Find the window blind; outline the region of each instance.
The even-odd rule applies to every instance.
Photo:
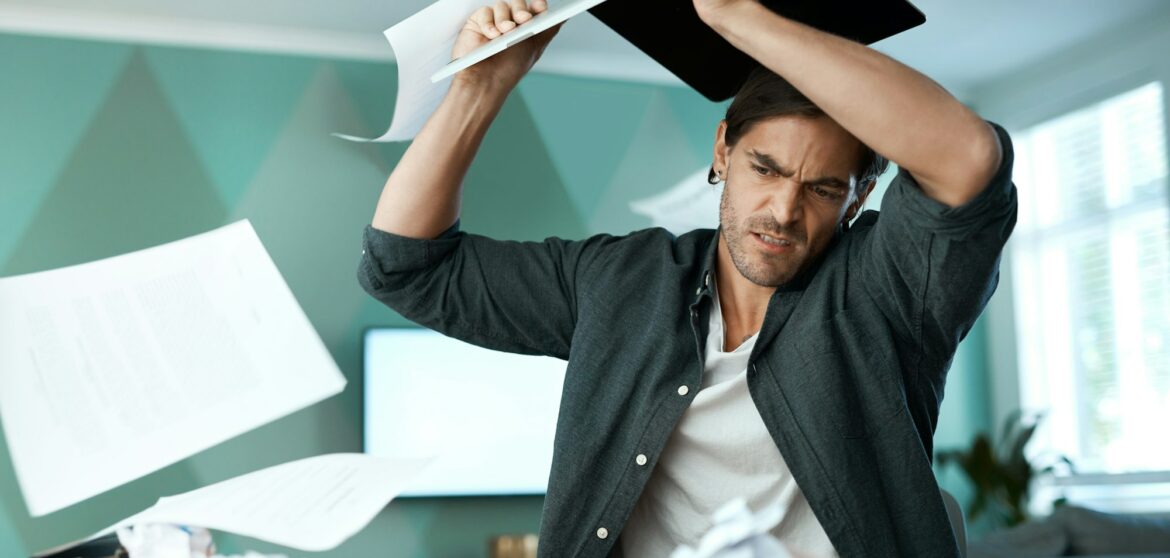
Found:
[[[1157,81],[1013,134],[1017,154],[1014,178],[1019,190],[1020,215],[1010,248],[1022,403],[1026,409],[1046,412],[1033,451],[1061,453],[1074,461],[1079,472],[1116,473],[1170,469],[1170,444],[1163,443],[1170,420],[1170,209],[1168,203],[1166,121],[1163,87]]]

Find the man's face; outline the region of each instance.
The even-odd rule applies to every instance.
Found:
[[[830,241],[838,225],[855,214],[873,184],[863,184],[864,190],[859,192],[855,174],[862,152],[862,143],[828,117],[784,116],[757,122],[729,149],[723,140],[726,123],[720,123],[715,149],[715,169],[721,170],[726,182],[720,203],[720,220],[723,237],[732,260],[739,273],[754,284],[767,287],[777,287],[789,281],[818,257]]]

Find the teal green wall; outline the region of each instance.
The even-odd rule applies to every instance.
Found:
[[[0,449],[0,556],[18,556],[85,535],[150,505],[157,496],[185,491],[265,466],[315,454],[360,450],[360,333],[365,327],[406,323],[362,293],[354,278],[362,226],[368,222],[381,187],[406,146],[353,144],[330,137],[331,131],[370,136],[385,130],[393,105],[395,67],[387,64],[0,35],[0,223],[0,277],[82,262],[167,242],[243,218],[249,218],[350,383],[344,393],[88,501],[40,519],[28,517],[3,443]],[[579,237],[596,232],[620,233],[650,225],[627,208],[629,202],[661,191],[709,162],[714,130],[723,110],[688,89],[531,74],[509,99],[469,173],[462,222],[466,230],[503,238]],[[535,531],[539,521],[540,497],[396,501],[353,540],[325,556],[481,556],[489,534]],[[957,359],[939,435],[958,440],[987,417],[979,349]],[[225,549],[281,550],[259,542],[220,536]]]
[[[934,441],[936,454],[940,451],[968,448],[975,434],[981,432],[999,433],[992,425],[990,369],[987,335],[987,320],[983,316],[977,322],[956,353],[946,386],[946,392]],[[974,494],[972,484],[956,465],[944,468],[935,467],[940,486],[954,495],[965,510]],[[973,524],[967,527],[973,537],[987,532],[987,525]],[[1007,289],[1011,285],[1001,282],[1000,288]]]
[[[354,279],[362,227],[369,220],[382,185],[406,146],[353,144],[332,138],[330,132],[375,136],[387,127],[394,102],[395,68],[385,64],[0,35],[0,172],[0,277],[92,260],[173,240],[248,217],[350,382],[344,394],[256,430],[130,484],[44,518],[28,517],[4,445],[0,446],[0,556],[18,556],[88,534],[149,505],[159,495],[180,492],[272,464],[319,453],[360,450],[360,331],[369,326],[405,324],[404,320],[363,294]],[[650,224],[625,208],[627,203],[671,185],[708,161],[714,129],[723,109],[686,89],[532,74],[506,104],[468,178],[463,219],[465,229],[511,239],[538,239],[550,235],[580,237],[593,232],[624,232]],[[396,501],[366,530],[328,556],[479,556],[489,534],[537,530],[541,497]],[[220,537],[227,547],[273,548],[260,543]]]

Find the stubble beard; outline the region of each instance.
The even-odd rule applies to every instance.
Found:
[[[729,201],[727,184],[725,182],[720,204],[720,218],[721,232],[727,245],[732,262],[741,275],[756,285],[772,288],[780,287],[793,279],[801,268],[803,249],[808,246],[803,232],[790,227],[786,229],[767,216],[759,216],[742,222]],[[776,255],[763,253],[753,246],[756,240],[750,237],[752,229],[771,235],[783,236],[793,239],[796,249],[793,253]]]

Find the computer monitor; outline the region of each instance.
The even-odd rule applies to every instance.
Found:
[[[364,452],[389,457],[438,456],[435,465],[404,492],[401,496],[466,496],[543,494],[547,487],[557,414],[567,362],[555,358],[513,354],[485,349],[421,328],[376,328],[364,333]]]

